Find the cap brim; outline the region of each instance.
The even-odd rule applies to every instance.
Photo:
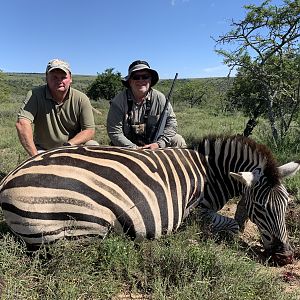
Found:
[[[55,69],[59,69],[63,71],[67,74],[67,73],[71,73],[70,70],[66,69],[68,68],[60,67],[54,67],[50,68],[48,71],[47,69],[47,73],[48,73]]]

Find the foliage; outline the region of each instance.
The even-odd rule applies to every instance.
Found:
[[[35,87],[45,84],[45,73],[4,73],[5,75],[4,79],[5,83],[9,87],[14,99],[20,97],[24,98],[29,90]],[[72,74],[72,81],[73,79],[72,85],[73,87],[82,91],[85,92],[87,88],[96,77],[97,76],[77,75]]]
[[[121,73],[119,72],[113,72],[114,68],[109,68],[111,69],[106,69],[103,73],[99,74],[98,74],[97,78],[93,81],[87,89],[86,93],[87,93],[88,97],[94,100],[99,100],[101,99],[110,100],[121,90],[123,86],[121,82]]]
[[[188,107],[190,108],[195,107],[206,107],[207,110],[215,111],[216,113],[225,111],[225,102],[223,101],[225,92],[224,91],[224,84],[227,91],[231,83],[230,79],[222,78],[223,79],[214,78],[212,79],[205,79],[201,80],[195,79],[185,80],[184,84],[181,84],[175,92],[173,98],[173,106]]]
[[[211,86],[206,84],[203,82],[199,82],[192,80],[188,80],[185,85],[184,85],[180,88],[177,91],[176,96],[174,94],[174,99],[176,98],[175,103],[178,102],[182,102],[186,104],[187,106],[191,108],[195,106],[199,106],[208,95],[211,91]]]
[[[10,91],[9,87],[5,81],[4,82],[5,76],[5,75],[0,69],[0,101],[4,101],[8,98]]]
[[[215,114],[222,113],[226,111],[226,105],[225,98],[226,92],[233,83],[233,78],[215,78],[205,78],[183,79],[177,79],[174,88],[173,93],[170,100],[174,109],[178,109],[178,110],[195,107],[200,108],[200,107]],[[172,83],[172,80],[161,80],[155,87],[167,96],[169,94]]]
[[[5,73],[6,77],[5,78],[6,84],[10,86],[11,92],[14,96],[15,97],[16,95],[21,96],[24,98],[29,90],[40,85],[45,84],[45,74],[33,73]]]
[[[229,94],[230,105],[236,108],[241,108],[251,116],[255,118],[261,114],[268,118],[273,138],[276,142],[287,134],[290,126],[295,117],[300,105],[299,90],[300,54],[299,50],[300,24],[300,6],[298,0],[285,0],[282,8],[270,5],[271,0],[266,0],[260,6],[250,5],[244,6],[248,12],[244,20],[232,23],[233,30],[217,39],[217,45],[236,44],[235,50],[225,50],[221,48],[215,51],[224,56],[224,62],[233,69],[237,68],[237,76],[232,90]]]
[[[193,300],[242,299],[246,300],[269,299],[296,300],[300,296],[285,292],[281,277],[273,273],[271,268],[265,266],[253,258],[252,248],[248,251],[238,243],[222,244],[204,236],[202,228],[191,220],[176,233],[158,240],[136,243],[123,236],[109,235],[102,240],[97,237],[69,240],[61,240],[47,248],[43,246],[39,251],[28,255],[25,245],[9,232],[0,211],[0,299],[25,299],[29,300],[50,299],[127,299],[156,299]],[[240,112],[217,114],[213,107],[214,103],[218,106],[217,99],[209,99],[201,105],[190,108],[176,104],[175,111],[178,122],[178,129],[188,142],[194,138],[200,138],[208,134],[229,133],[234,134],[242,132],[246,119]],[[0,178],[13,169],[28,156],[19,143],[15,128],[16,115],[22,99],[13,94],[13,98],[19,101],[0,103]],[[108,145],[105,123],[109,105],[108,101],[91,101],[92,105],[99,113],[94,114],[96,123],[96,140],[102,145]],[[285,162],[291,158],[299,158],[300,152],[296,142],[298,135],[291,136],[286,146],[278,147],[276,154],[280,162]],[[261,121],[252,137],[260,142],[267,142],[265,123]],[[294,245],[299,245],[299,217],[289,226]],[[220,95],[225,92],[228,85],[226,79],[211,79]],[[299,195],[299,176],[295,176],[287,186],[292,195]],[[10,78],[14,82],[21,78],[27,84],[37,82],[42,75],[25,76],[15,75],[17,79]],[[74,83],[86,87],[94,78],[73,75]],[[164,86],[166,95],[171,87],[171,80],[160,81],[157,87]],[[177,89],[181,88],[189,80],[178,80]],[[194,80],[205,83],[206,79]]]

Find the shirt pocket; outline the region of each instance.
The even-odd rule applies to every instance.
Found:
[[[148,118],[148,122],[147,122],[150,127],[153,126],[155,126],[159,120],[160,116],[161,115],[149,115]]]

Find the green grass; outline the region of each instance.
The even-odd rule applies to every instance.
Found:
[[[280,279],[272,274],[268,268],[256,263],[239,251],[237,243],[232,245],[218,244],[210,239],[202,239],[201,232],[196,225],[191,225],[186,229],[172,236],[164,237],[159,240],[142,242],[137,244],[122,236],[111,235],[103,240],[96,238],[83,238],[71,241],[62,240],[52,245],[48,251],[52,258],[45,258],[45,249],[42,248],[31,256],[26,255],[26,247],[7,233],[2,236],[0,252],[0,268],[2,299],[96,299],[112,299],[128,292],[149,299],[196,299],[210,300],[225,299],[277,299],[288,300],[297,299],[296,294],[286,293]]]
[[[38,252],[28,255],[25,245],[11,234],[3,220],[0,224],[0,299],[9,299],[118,299],[127,293],[146,299],[204,299],[215,300],[223,299],[252,300],[261,299],[299,300],[300,294],[287,293],[282,279],[268,267],[258,262],[242,247],[238,238],[230,243],[217,242],[203,234],[201,227],[192,220],[185,224],[178,233],[158,240],[136,243],[123,236],[112,234],[102,240],[98,237],[69,240],[61,240],[45,249],[43,246]],[[248,119],[240,115],[221,115],[197,108],[178,108],[176,112],[179,130],[188,142],[193,138],[200,138],[208,134],[223,133],[242,133]],[[20,145],[15,129],[16,113],[20,105],[20,101],[1,101],[0,106],[0,179],[28,156]],[[93,106],[102,114],[95,113],[96,127],[96,139],[102,144],[108,144],[105,122],[109,105],[108,102],[92,102]],[[272,148],[281,163],[300,156],[292,136],[286,149],[282,144],[279,149]],[[293,217],[288,223],[292,244],[299,246],[299,220]],[[300,175],[286,181],[287,187],[296,199],[295,204],[298,208]],[[261,121],[252,137],[261,142],[269,143],[265,122]]]
[[[187,108],[179,111],[175,111],[178,122],[178,131],[184,136],[188,143],[190,139],[195,138],[200,138],[206,135],[215,134],[233,134],[242,133],[246,122],[247,122],[246,118],[240,115],[233,116],[228,116],[211,114],[205,110],[197,108]]]

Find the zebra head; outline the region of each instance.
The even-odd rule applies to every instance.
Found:
[[[246,172],[230,173],[231,176],[243,184],[243,200],[245,203],[248,216],[252,222],[256,224],[261,234],[263,245],[268,255],[279,265],[284,265],[293,261],[293,251],[288,242],[288,237],[285,220],[285,214],[288,203],[289,195],[286,189],[279,180],[276,184],[270,184],[270,178],[264,173],[262,169],[256,169],[251,172]],[[291,162],[277,168],[280,179],[293,175],[300,169],[300,162]]]

